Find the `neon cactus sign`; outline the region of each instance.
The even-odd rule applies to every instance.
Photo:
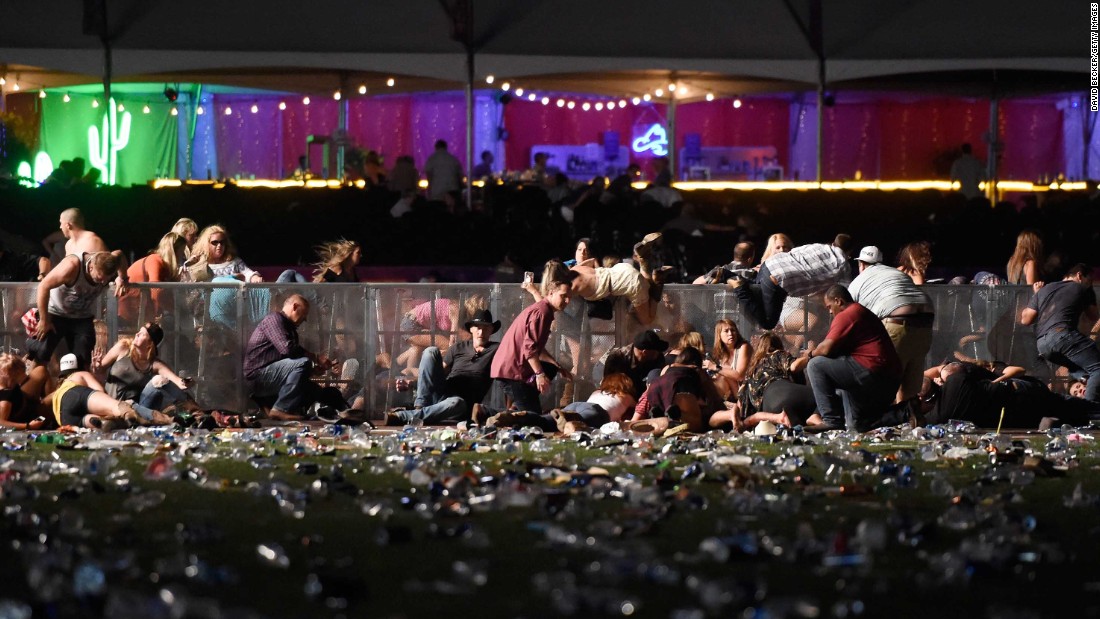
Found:
[[[121,116],[121,122],[118,122],[118,106],[112,97],[102,120],[102,131],[93,125],[88,129],[89,147],[89,162],[91,166],[99,169],[106,184],[114,185],[117,181],[118,153],[128,145],[132,118],[130,112],[123,112]],[[110,140],[106,139],[111,131]]]

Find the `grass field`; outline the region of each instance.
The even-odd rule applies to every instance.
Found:
[[[718,433],[655,439],[638,435],[552,438],[516,431],[485,435],[444,428],[407,429],[394,433],[314,427],[188,434],[143,430],[107,437],[91,434],[51,443],[58,435],[1,434],[0,473],[4,513],[0,559],[0,617],[505,617],[868,617],[895,616],[1038,617],[1072,609],[1074,616],[1100,615],[1097,449],[1090,436],[957,434],[919,440],[908,434],[772,440]]]

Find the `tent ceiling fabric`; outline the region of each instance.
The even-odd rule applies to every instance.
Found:
[[[281,67],[296,75],[338,76],[342,72],[418,77],[425,88],[465,83],[465,51],[451,36],[452,23],[442,5],[456,0],[323,0],[300,10],[280,10],[291,5],[263,0],[195,0],[186,4],[161,0],[107,0],[115,80],[159,81],[169,74],[190,81],[207,74],[248,86],[276,82]],[[680,0],[674,3],[651,0],[468,0],[473,2],[477,75],[584,82],[591,75],[645,76],[657,72],[709,75],[718,82],[742,79],[768,90],[772,86],[811,90],[817,81],[817,58],[795,18],[808,25],[811,0],[760,0]],[[822,0],[823,45],[829,82],[898,83],[898,75],[919,74],[929,77],[963,70],[978,78],[999,71],[1059,72],[1080,75],[1080,89],[1085,89],[1088,65],[1088,3],[1060,1],[1037,5],[1029,0],[902,0],[886,3],[876,0]],[[5,0],[0,28],[0,65],[38,67],[57,82],[77,83],[97,80],[104,70],[100,37],[85,33],[84,3],[35,0]],[[306,81],[330,84],[330,76]]]

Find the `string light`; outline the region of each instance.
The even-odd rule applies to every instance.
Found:
[[[6,85],[7,82],[5,78],[4,77],[0,77],[0,86]]]
[[[70,95],[67,93],[63,96],[62,100],[64,103],[68,103],[72,100],[71,99]]]
[[[734,99],[732,104],[734,109],[738,109],[742,107],[742,102],[740,98],[739,97]]]
[[[367,94],[368,90],[366,85],[360,85],[358,89],[359,95],[363,95]]]
[[[659,88],[654,91],[654,95],[659,98],[664,96],[664,92],[662,89]]]
[[[334,100],[339,101],[341,100],[342,96],[342,94],[340,90],[338,90],[334,92],[333,96]]]
[[[13,82],[13,91],[19,92],[21,89],[20,85],[16,82]]]
[[[582,105],[582,110],[584,111],[588,111],[592,108],[589,102],[584,102]]]
[[[149,114],[151,111],[150,107],[147,104],[143,106],[142,113],[145,114]]]
[[[627,107],[627,103],[625,99],[624,100],[620,100],[618,104],[619,107],[624,109]]]
[[[485,79],[486,83],[490,85],[494,83],[495,79],[496,78],[492,75],[488,75]]]
[[[311,97],[305,96],[302,101],[303,105],[307,105],[307,107],[310,103],[311,102],[310,98]]]
[[[227,116],[232,115],[232,110],[230,106],[226,106],[224,113]]]
[[[92,103],[92,107],[94,108],[98,108],[99,107],[99,103],[98,100],[94,99],[93,99]]]
[[[631,100],[632,104],[636,106],[640,104],[641,100],[639,97],[633,97]]]
[[[556,105],[559,109],[560,108],[564,107],[566,104],[565,100],[560,98],[556,100]]]
[[[567,104],[567,108],[571,110],[575,108],[575,104],[576,105],[574,101],[569,101]]]
[[[670,83],[668,87],[668,91],[671,92],[675,92],[675,91],[677,87],[675,83]]]
[[[501,84],[501,90],[505,91],[506,93],[509,89],[510,91],[511,86],[509,82],[505,82]]]
[[[715,99],[715,95],[713,93],[709,92],[706,95],[706,99],[709,103],[709,101],[713,101]]]
[[[200,104],[197,108],[196,113],[198,115],[204,115],[205,113],[204,107]]]
[[[524,89],[522,88],[516,88],[515,91],[515,95],[522,97],[524,93]]]
[[[596,111],[602,111],[604,106],[602,102],[597,102],[594,107]]]
[[[250,113],[254,114],[258,113],[258,105],[254,104],[253,104],[250,109]]]
[[[41,90],[43,91],[40,91],[39,96],[40,99],[45,99],[47,96],[47,94],[45,90]]]
[[[281,101],[278,106],[279,110],[286,110],[286,103]]]
[[[387,79],[386,85],[389,87],[393,87],[395,84],[395,79],[391,77]]]
[[[643,100],[647,102],[651,101],[652,96],[648,93],[647,93],[642,96]]]
[[[543,105],[547,105],[551,102],[550,101],[549,97],[543,96],[545,97],[542,97],[541,102]]]
[[[534,93],[529,93],[528,98],[529,101],[533,102],[537,100],[537,95]]]
[[[178,110],[176,107],[172,107],[170,110],[171,117],[172,116],[178,116]]]
[[[125,111],[125,108],[123,104],[119,103],[117,106],[117,111],[120,112],[120,113]]]

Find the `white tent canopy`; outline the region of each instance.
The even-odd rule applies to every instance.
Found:
[[[1020,0],[902,0],[888,3],[870,0],[680,0],[672,3],[647,0],[465,0],[472,3],[472,46],[476,56],[476,78],[491,74],[533,81],[541,76],[590,75],[637,76],[632,90],[651,88],[673,73],[706,75],[746,92],[755,81],[793,90],[816,89],[819,68],[814,33],[819,23],[827,83],[896,83],[898,76],[923,75],[933,84],[940,75],[960,73],[984,82],[996,74],[1061,75],[1059,82],[1085,89],[1088,60],[1088,4],[1063,0],[1038,5]],[[30,88],[99,80],[105,71],[99,24],[104,23],[112,51],[112,73],[116,81],[157,81],[177,74],[213,76],[213,83],[232,83],[256,72],[329,75],[336,85],[351,74],[425,77],[424,88],[466,82],[466,50],[448,12],[462,13],[464,4],[449,0],[326,0],[308,5],[258,0],[171,2],[163,0],[109,0],[105,22],[95,12],[101,1],[6,0],[0,30],[0,71],[18,75]],[[820,20],[812,18],[815,4],[820,7]]]

